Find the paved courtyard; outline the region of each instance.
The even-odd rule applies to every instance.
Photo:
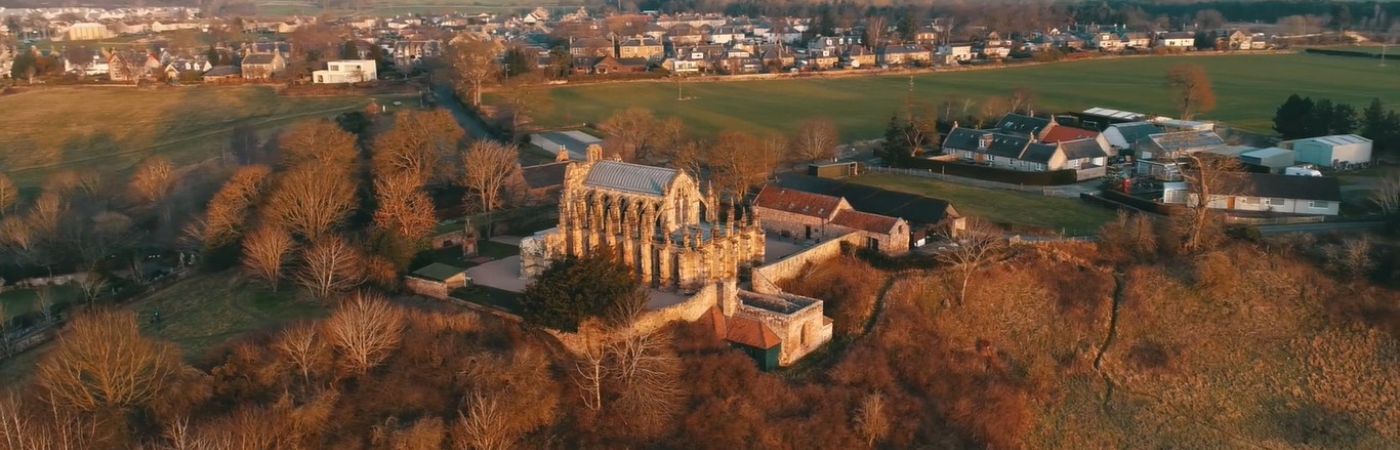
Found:
[[[809,246],[790,240],[786,240],[769,234],[765,239],[765,246],[764,263],[769,264],[798,252]]]
[[[466,273],[473,284],[519,293],[524,291],[526,284],[519,276],[521,260],[520,256],[516,255],[489,262],[469,268]]]

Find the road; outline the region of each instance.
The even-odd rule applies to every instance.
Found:
[[[468,135],[478,139],[496,139],[487,129],[484,123],[471,112],[460,102],[456,98],[451,87],[444,85],[433,85],[433,93],[438,105],[443,107],[450,111]]]

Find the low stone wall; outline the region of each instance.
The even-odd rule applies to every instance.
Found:
[[[446,283],[423,279],[410,276],[404,278],[404,287],[409,291],[422,296],[443,300],[450,297],[450,289]]]
[[[775,295],[784,293],[775,283],[799,276],[804,268],[809,264],[817,264],[840,255],[842,242],[847,242],[854,245],[860,245],[862,236],[857,233],[851,233],[827,241],[786,257],[768,265],[762,266],[754,269],[752,279],[753,291],[760,294]]]
[[[712,307],[716,306],[722,295],[737,295],[737,288],[734,282],[722,284],[709,284],[682,302],[664,307],[643,312],[631,328],[619,333],[613,333],[606,335],[595,328],[597,323],[584,324],[579,332],[573,333],[550,329],[544,329],[556,338],[569,351],[576,354],[582,353],[591,345],[597,345],[601,339],[619,339],[653,332],[662,328],[673,322],[680,321],[692,322],[698,320]]]

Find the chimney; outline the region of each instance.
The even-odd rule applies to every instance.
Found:
[[[603,154],[603,150],[601,146],[597,144],[592,144],[587,147],[586,154],[586,161],[591,163],[601,161]]]

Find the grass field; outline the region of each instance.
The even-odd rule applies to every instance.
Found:
[[[588,4],[583,0],[556,0],[535,3],[521,0],[372,0],[359,9],[339,8],[329,12],[334,14],[357,15],[368,14],[382,16],[391,16],[405,14],[454,12],[469,13],[478,13],[483,12],[499,14],[511,13],[517,10],[544,7],[552,10],[574,8]],[[257,0],[257,13],[265,15],[319,15],[324,12],[320,6],[320,2],[299,0]]]
[[[178,282],[132,304],[128,307],[139,315],[144,333],[172,342],[180,347],[187,359],[196,360],[206,355],[209,350],[229,340],[246,333],[269,329],[288,322],[323,316],[326,310],[322,305],[308,298],[298,298],[296,289],[288,287],[274,293],[262,287],[243,283],[235,273],[230,271],[216,274],[201,274]],[[159,323],[151,320],[158,311],[160,316]]]
[[[923,195],[949,201],[958,212],[965,216],[978,217],[996,224],[1062,231],[1072,235],[1082,235],[1091,234],[1114,217],[1114,213],[1107,209],[1094,206],[1077,199],[1041,196],[1036,194],[987,189],[914,176],[879,174],[867,174],[848,180],[854,183],[870,185],[890,190]]]
[[[43,89],[0,97],[0,110],[9,113],[0,128],[0,168],[23,186],[36,185],[47,175],[60,170],[98,168],[105,172],[122,171],[148,155],[159,154],[179,164],[193,163],[215,156],[227,148],[231,132],[238,126],[251,126],[264,133],[306,119],[329,116],[366,106],[371,98],[359,95],[316,97],[281,97],[270,87],[197,87],[177,89],[141,90],[124,87]]]
[[[0,316],[0,320],[6,320],[33,311],[37,311],[37,291],[32,289],[15,289],[0,293],[0,304],[3,308],[4,314]],[[83,297],[75,285],[52,286],[52,294],[51,301],[55,303],[64,302],[75,302]]]
[[[972,97],[1009,96],[1016,87],[1032,87],[1040,96],[1041,111],[1081,110],[1096,106],[1166,115],[1177,115],[1164,84],[1165,73],[1174,65],[1186,63],[1203,65],[1211,76],[1218,99],[1217,111],[1203,116],[1255,131],[1268,131],[1276,108],[1292,93],[1352,103],[1359,109],[1374,96],[1400,107],[1400,62],[1381,68],[1373,59],[1296,54],[1292,55],[1242,55],[1111,59],[992,70],[925,74],[914,76],[914,91],[918,100],[935,105],[951,95]],[[847,140],[879,137],[892,112],[901,105],[909,88],[908,76],[873,76],[844,78],[701,83],[684,84],[685,96],[694,99],[678,102],[676,83],[666,82],[606,84],[555,88],[552,93],[554,109],[542,117],[545,124],[560,125],[599,121],[628,106],[642,106],[664,115],[681,117],[692,131],[705,134],[728,130],[792,132],[804,120],[821,117],[835,119]]]

